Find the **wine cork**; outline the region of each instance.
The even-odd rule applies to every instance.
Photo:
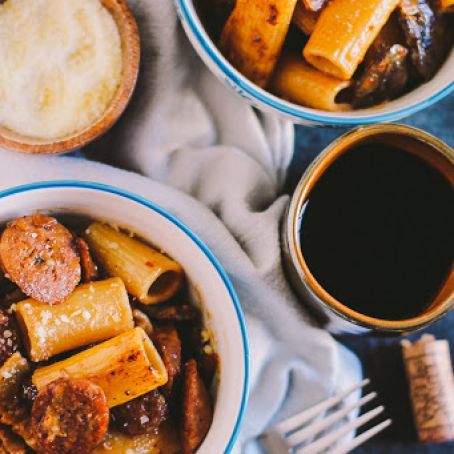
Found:
[[[407,340],[402,340],[403,354],[410,390],[410,394],[418,437],[421,442],[441,442],[454,440],[454,379],[448,341],[444,340],[437,340],[431,335],[424,335],[421,339],[413,344]]]

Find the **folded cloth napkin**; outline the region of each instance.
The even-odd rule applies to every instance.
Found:
[[[120,121],[105,137],[84,150],[86,158],[28,156],[0,150],[1,188],[42,180],[77,179],[111,184],[137,193],[157,203],[177,216],[202,238],[220,260],[232,280],[246,314],[251,354],[251,391],[244,424],[234,451],[246,453],[260,452],[255,439],[267,426],[359,381],[362,373],[357,358],[333,339],[330,335],[313,324],[290,289],[283,275],[279,239],[279,223],[289,199],[280,193],[292,155],[294,142],[293,126],[272,116],[257,112],[229,92],[212,76],[195,55],[179,26],[171,0],[128,0],[139,23],[143,45],[141,75],[133,101]]]

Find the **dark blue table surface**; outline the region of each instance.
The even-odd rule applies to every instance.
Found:
[[[387,416],[393,418],[393,424],[381,435],[355,450],[355,454],[435,454],[454,453],[454,442],[426,445],[417,443],[414,430],[406,380],[401,356],[400,343],[401,338],[389,338],[369,336],[343,336],[338,339],[357,353],[362,362],[365,373],[371,380],[371,387],[378,392],[379,398],[376,402],[385,405]],[[348,129],[327,129],[298,126],[296,130],[296,148],[294,158],[289,172],[287,189],[291,192],[304,170],[311,161],[324,147]],[[431,133],[448,143],[450,146],[454,146],[454,94],[433,106],[400,122],[418,127]],[[432,333],[438,338],[450,339],[451,354],[454,359],[454,310],[446,317],[424,331],[408,336],[412,340],[419,338],[423,332]]]

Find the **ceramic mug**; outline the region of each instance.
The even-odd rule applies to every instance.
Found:
[[[454,268],[429,306],[420,314],[401,320],[386,320],[365,315],[350,308],[346,303],[335,298],[317,282],[306,261],[300,243],[300,232],[303,208],[311,190],[330,165],[346,151],[365,142],[380,142],[387,143],[418,156],[434,167],[454,186],[454,150],[446,144],[429,134],[415,128],[394,124],[384,124],[358,128],[347,133],[329,145],[315,160],[304,173],[294,193],[282,226],[283,258],[288,277],[296,292],[310,305],[327,329],[334,333],[350,333],[357,334],[373,331],[392,333],[404,333],[419,330],[436,321],[454,307]]]

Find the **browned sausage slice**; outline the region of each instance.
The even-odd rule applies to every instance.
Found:
[[[84,239],[78,236],[75,241],[80,256],[82,276],[82,280],[85,282],[90,282],[96,280],[98,277],[98,268],[93,259],[90,253],[88,245]]]
[[[147,306],[143,309],[152,320],[160,321],[165,322],[178,322],[193,321],[199,319],[199,313],[192,305],[188,304],[184,304],[178,305],[165,303],[161,304]]]
[[[168,382],[162,388],[164,395],[169,396],[171,393],[175,379],[179,375],[181,368],[181,342],[176,328],[172,325],[165,326],[162,326],[156,329],[153,335],[154,344],[155,344],[160,354],[166,368],[168,375]]]
[[[18,338],[14,323],[12,317],[6,312],[0,310],[0,366],[12,355],[17,351],[18,347]]]
[[[81,277],[80,260],[74,242],[72,234],[54,218],[41,215],[36,215],[16,219],[10,222],[2,235],[0,242],[0,252],[1,260],[9,278],[18,285],[25,294],[43,303],[54,304],[61,302],[71,293],[79,282]]]
[[[208,388],[212,383],[217,371],[219,363],[219,359],[217,353],[210,354],[202,353],[197,361],[200,375],[204,382]]]
[[[206,435],[210,427],[212,420],[212,406],[209,394],[197,371],[197,365],[195,360],[191,359],[185,365],[185,375],[183,404],[182,435],[183,454],[192,454],[199,447]]]
[[[124,404],[117,406],[112,409],[112,418],[116,426],[121,430],[133,436],[141,434],[150,433],[160,426],[160,424],[166,420],[168,413],[168,407],[165,398],[160,394],[158,390],[154,390],[150,392]]]
[[[87,454],[102,441],[108,428],[109,418],[109,411],[105,394],[99,386],[87,380],[78,379],[78,380],[62,378],[49,383],[41,390],[32,407],[32,424],[33,432],[38,442],[38,451],[45,454]]]

